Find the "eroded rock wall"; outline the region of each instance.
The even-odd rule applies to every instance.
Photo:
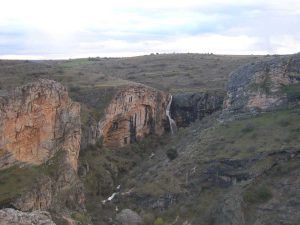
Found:
[[[173,100],[171,106],[171,114],[172,118],[176,121],[176,125],[179,127],[186,127],[191,123],[201,119],[207,115],[209,115],[214,112],[222,109],[223,99],[221,95],[205,93],[204,91],[199,93],[187,93],[177,94],[173,96]]]
[[[1,97],[0,102],[0,172],[6,173],[9,167],[16,166],[16,169],[34,167],[32,172],[27,175],[34,177],[33,182],[29,183],[24,182],[23,190],[15,192],[11,192],[11,197],[5,199],[0,203],[2,207],[12,207],[19,210],[28,212],[36,210],[44,210],[51,211],[52,217],[54,221],[58,221],[64,218],[69,218],[73,211],[83,212],[85,209],[84,203],[85,199],[83,185],[77,175],[77,168],[81,137],[80,105],[74,102],[69,98],[67,90],[60,84],[54,81],[41,79],[35,82],[17,88],[5,97]],[[16,216],[20,216],[21,220],[30,222],[31,214],[26,214],[16,211]],[[36,168],[38,172],[33,172]]]
[[[244,112],[262,110],[268,110],[287,105],[289,100],[288,97],[289,90],[291,86],[299,84],[300,80],[300,54],[288,56],[274,56],[267,60],[255,62],[241,67],[232,73],[228,83],[227,96],[224,102],[224,107],[225,111],[236,112]]]
[[[40,80],[15,89],[9,96],[3,97],[0,100],[0,169],[11,166],[14,162],[23,162],[38,165],[43,163],[55,155],[56,151],[63,150],[68,154],[66,158],[75,171],[77,168],[77,162],[80,146],[81,131],[80,126],[80,105],[72,101],[68,96],[66,89],[60,84],[54,81],[46,80]]]
[[[119,147],[139,140],[150,134],[162,135],[165,131],[168,125],[168,121],[166,115],[166,109],[170,96],[166,93],[157,90],[140,84],[133,85],[130,85],[124,88],[117,93],[109,105],[106,110],[105,117],[99,124],[100,133],[103,138],[103,142],[104,146],[113,147]]]

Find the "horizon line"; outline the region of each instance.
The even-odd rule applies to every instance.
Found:
[[[124,54],[123,56],[121,55],[109,55],[109,53],[106,57],[105,55],[101,56],[102,55],[85,56],[63,57],[49,57],[30,55],[0,55],[0,60],[10,60],[23,61],[30,60],[34,61],[57,60],[57,61],[62,60],[70,60],[87,59],[91,58],[92,59],[114,59],[131,58],[147,56],[166,55],[181,55],[188,54],[207,55],[228,56],[281,56],[298,54],[299,52],[283,54],[259,53],[253,54],[255,53],[247,54],[230,54],[218,53],[214,53],[206,52],[208,53],[192,52],[169,52],[164,53],[158,52],[159,53],[154,53],[134,54],[128,55]]]

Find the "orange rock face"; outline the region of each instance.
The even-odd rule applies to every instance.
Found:
[[[109,147],[120,147],[139,140],[150,134],[162,135],[165,131],[166,124],[168,124],[168,120],[166,116],[166,109],[170,96],[165,93],[143,85],[131,85],[118,92],[106,110],[106,117],[101,121],[99,126],[100,132],[103,138],[103,145]]]
[[[79,152],[81,132],[80,127],[80,105],[71,101],[66,90],[63,86],[56,82],[48,80],[41,80],[16,89],[10,96],[1,99],[0,112],[0,169],[9,166],[14,162],[24,162],[34,164],[40,164],[46,161],[53,156],[59,150],[65,150],[67,154],[67,158],[74,169],[77,169],[77,160]]]

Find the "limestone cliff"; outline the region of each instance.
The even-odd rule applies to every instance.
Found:
[[[9,96],[0,98],[0,169],[8,167],[17,162],[23,162],[38,165],[53,157],[58,150],[63,150],[68,154],[66,158],[75,171],[77,168],[77,160],[79,152],[81,131],[80,126],[80,104],[71,101],[65,88],[60,84],[56,82],[48,80],[40,80],[15,89]]]
[[[177,126],[182,127],[186,127],[191,123],[201,119],[207,115],[209,115],[218,110],[222,110],[223,97],[219,95],[215,94],[211,94],[203,92],[197,93],[185,93],[177,94],[173,96],[173,100],[171,106],[171,114],[172,118],[176,121]]]
[[[286,105],[290,100],[299,101],[300,61],[300,54],[289,56],[281,56],[271,57],[270,59],[249,64],[241,67],[232,73],[229,80],[226,99],[224,102],[224,109],[227,111],[236,112],[240,112],[262,110],[268,110]]]
[[[162,135],[164,133],[168,123],[166,115],[166,109],[170,96],[165,93],[143,85],[137,84],[131,85],[124,88],[117,93],[107,108],[104,119],[99,124],[99,129],[102,136],[104,146],[113,147],[119,147],[137,141],[150,134]]]
[[[19,172],[26,171],[26,175],[31,182],[26,182],[20,178],[19,182],[22,184],[20,189],[7,190],[0,202],[0,207],[11,207],[23,211],[45,210],[50,211],[54,220],[68,220],[73,211],[84,211],[84,201],[85,199],[82,184],[77,176],[77,168],[81,136],[80,105],[69,98],[67,90],[60,84],[54,81],[42,79],[15,89],[8,96],[0,98],[0,173],[8,182],[12,182],[12,177],[6,176],[11,171],[18,170]]]

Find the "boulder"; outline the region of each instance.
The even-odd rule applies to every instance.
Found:
[[[53,222],[49,213],[45,211],[24,212],[16,210],[9,208],[4,209],[0,210],[0,221],[1,225],[55,225],[55,223]]]
[[[116,215],[116,219],[120,224],[121,225],[141,225],[142,223],[142,218],[135,212],[129,209],[123,209],[120,213]]]

